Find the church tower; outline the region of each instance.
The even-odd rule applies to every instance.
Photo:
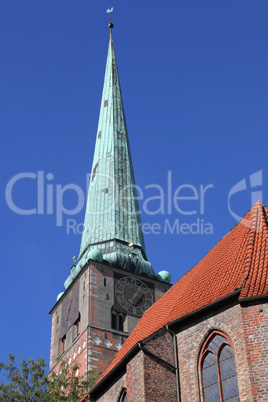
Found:
[[[64,284],[66,290],[58,295],[57,302],[51,311],[52,319],[50,370],[57,370],[62,359],[70,364],[76,361],[80,364],[81,373],[94,368],[99,376],[105,370],[124,342],[136,325],[143,313],[169,289],[170,276],[165,270],[156,275],[146,255],[132,162],[125,116],[112,35],[113,24],[109,23],[110,35],[108,52],[97,134],[84,222],[84,228],[77,265],[72,265],[70,274]]]

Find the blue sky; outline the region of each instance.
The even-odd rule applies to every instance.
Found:
[[[201,1],[79,0],[7,0],[0,3],[0,29],[1,47],[0,78],[2,172],[1,177],[1,237],[2,261],[0,302],[2,323],[0,361],[6,361],[10,352],[34,358],[39,354],[48,361],[49,357],[51,319],[48,313],[54,304],[72,265],[72,256],[78,256],[81,236],[68,229],[68,219],[73,219],[75,228],[84,219],[84,207],[79,213],[63,217],[62,227],[56,225],[56,186],[77,185],[85,192],[87,174],[91,169],[109,38],[107,8],[114,7],[113,20],[115,27],[113,33],[136,179],[145,197],[140,202],[143,223],[148,223],[146,232],[158,232],[145,234],[147,255],[156,272],[169,270],[173,283],[198,262],[237,222],[235,215],[243,216],[250,208],[253,199],[261,195],[267,205],[267,163],[268,23],[268,4],[266,0]],[[15,181],[12,194],[13,204],[24,210],[37,207],[37,179],[44,175],[44,213],[24,215],[13,212],[5,196],[7,186],[14,176],[26,172],[32,176]],[[76,208],[78,198],[74,192],[66,191],[63,202],[66,209]],[[54,193],[54,213],[47,214],[47,190]],[[151,200],[159,195],[156,185],[163,189],[164,198]],[[193,199],[173,201],[175,196],[188,196]],[[172,187],[168,193],[168,174],[172,179]],[[202,233],[202,226],[210,228],[209,234]],[[209,186],[202,199],[202,188]],[[229,195],[231,211],[227,208]]]

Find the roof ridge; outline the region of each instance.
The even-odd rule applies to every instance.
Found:
[[[250,212],[252,213],[251,220],[249,236],[247,247],[246,257],[245,262],[244,273],[242,277],[238,286],[238,288],[241,288],[244,282],[248,277],[250,270],[251,263],[253,255],[254,246],[256,234],[257,225],[258,221],[258,206],[254,205]],[[240,221],[242,222],[245,218],[244,218]]]
[[[259,206],[259,212],[261,209],[261,216],[260,216],[262,224],[262,228],[261,231],[262,229],[264,233],[268,238],[268,211],[266,207],[262,204],[261,203],[257,206]]]
[[[237,288],[241,288],[249,276],[253,258],[254,251],[254,247],[256,243],[256,239],[257,233],[262,233],[268,238],[268,229],[267,208],[258,200],[254,205],[249,212],[251,213],[250,221],[250,228],[248,241],[247,248],[247,252],[245,260],[244,274],[243,274],[239,284]],[[239,222],[248,226],[249,224],[246,218],[247,215]]]

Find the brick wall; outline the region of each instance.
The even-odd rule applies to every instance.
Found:
[[[52,329],[51,338],[50,361],[50,370],[59,365],[57,363],[60,354],[61,325],[62,319],[62,308],[65,297],[69,294],[66,292],[61,298],[58,303],[52,315]],[[87,270],[82,274],[78,280],[79,292],[79,301],[80,323],[80,334],[84,333],[86,331],[88,320],[89,296],[89,275]],[[65,352],[62,356],[62,358],[69,360],[70,350],[75,354],[75,350],[81,350],[81,337],[79,336],[73,344],[73,330],[71,327],[66,334],[66,348]],[[86,348],[87,344],[86,339],[83,339],[82,343]],[[87,368],[86,364],[83,359],[83,370]]]
[[[57,334],[57,321],[58,319],[57,318],[60,313],[59,309],[58,309],[53,313],[52,317],[51,336],[50,356],[50,370],[54,365],[59,352],[58,350],[59,348],[59,342]]]
[[[74,363],[78,363],[80,367],[79,369],[79,373],[84,374],[87,369],[87,330],[85,330],[77,339],[75,343],[63,354],[61,360],[52,367],[53,371],[57,372],[59,369],[62,358],[63,359],[67,362],[68,366],[70,366],[74,364]]]
[[[156,333],[142,342],[145,348],[155,356],[148,356],[145,352],[144,363],[145,401],[162,401],[164,400],[175,401],[177,396],[176,393],[176,374],[174,368],[173,370],[167,365],[164,363],[166,362],[173,367],[175,366],[174,345],[173,338],[170,333],[163,329],[163,330]],[[161,360],[157,360],[158,356]]]
[[[157,356],[155,357],[149,356],[142,350],[137,353],[126,366],[126,381],[124,386],[127,388],[127,400],[130,402],[139,402],[144,401],[149,402],[176,401],[176,382],[175,371],[158,359],[158,357],[174,367],[174,358],[173,339],[170,333],[163,330],[149,338],[142,345],[150,352]],[[114,398],[116,390],[120,392],[122,388],[122,382],[116,381],[104,395],[98,399],[98,402],[108,401],[110,402],[118,400]]]
[[[252,396],[249,378],[249,369],[247,360],[246,347],[242,322],[242,314],[240,304],[220,311],[217,314],[208,316],[204,319],[195,319],[185,328],[180,331],[177,335],[179,366],[181,393],[182,401],[187,402],[202,401],[200,375],[198,367],[198,360],[201,347],[208,336],[213,330],[217,330],[221,331],[227,335],[233,345],[235,356],[238,384],[241,401],[253,401]]]
[[[139,400],[141,401],[152,402],[175,401],[177,400],[176,387],[176,381],[175,372],[166,367],[158,362],[150,356],[144,355],[144,374],[145,394],[145,398]]]
[[[81,371],[90,370],[96,370],[99,376],[103,373],[115,355],[121,348],[127,338],[129,333],[133,330],[140,318],[125,312],[126,317],[124,330],[129,332],[116,330],[112,328],[112,310],[115,303],[115,273],[122,275],[139,277],[129,272],[124,272],[101,263],[93,262],[85,267],[66,291],[52,310],[51,352],[50,355],[50,369],[57,371],[59,364],[57,361],[60,354],[60,342],[63,336],[66,335],[65,351],[61,357],[69,362],[73,362],[77,361],[81,367]],[[80,336],[75,339],[73,326],[69,327],[67,317],[75,303],[75,308],[80,314]],[[170,286],[146,278],[146,282],[151,282],[152,287],[156,286],[155,296],[157,300]]]
[[[201,348],[208,337],[213,331],[218,331],[224,334],[230,342],[234,351],[240,400],[242,402],[260,401],[261,402],[268,401],[268,304],[253,304],[242,305],[233,303],[209,312],[205,315],[196,316],[187,322],[181,323],[177,330],[177,339],[181,396],[182,402],[203,402],[199,356]],[[177,401],[175,373],[173,368],[160,361],[162,359],[174,366],[174,353],[172,336],[163,329],[142,342],[142,347],[146,348],[145,352],[141,350],[130,360],[126,367],[126,385],[128,402],[140,402]],[[109,402],[115,399],[109,399],[110,389],[106,394]],[[147,352],[153,353],[156,357],[152,356]],[[113,392],[117,386],[113,384]]]
[[[155,355],[160,357],[173,366],[175,366],[174,345],[173,338],[171,334],[167,331],[163,329],[154,334],[149,338],[145,339],[142,343],[146,348],[147,350],[151,352]]]
[[[109,390],[102,395],[97,399],[98,401],[99,402],[117,402],[120,396],[121,392],[123,388],[126,388],[126,374],[121,374],[117,379],[110,384],[110,386]]]
[[[145,401],[145,394],[144,371],[144,355],[142,351],[141,351],[135,355],[131,361],[127,364],[126,379],[127,396],[127,400],[131,402],[136,402]]]
[[[268,401],[268,303],[264,304],[259,304],[244,306],[242,309],[242,316],[246,347],[250,378],[253,397],[253,401]]]
[[[97,374],[100,375],[104,372],[108,365],[115,356],[118,351],[119,351],[127,336],[121,336],[110,330],[104,331],[100,329],[92,327],[89,327],[88,334],[88,369],[97,370]]]

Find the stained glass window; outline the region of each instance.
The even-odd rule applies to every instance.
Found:
[[[202,350],[201,357],[201,365],[203,389],[203,393],[205,402],[222,402],[220,401],[236,402],[240,402],[238,388],[234,354],[229,342],[224,336],[218,333],[212,334]]]

